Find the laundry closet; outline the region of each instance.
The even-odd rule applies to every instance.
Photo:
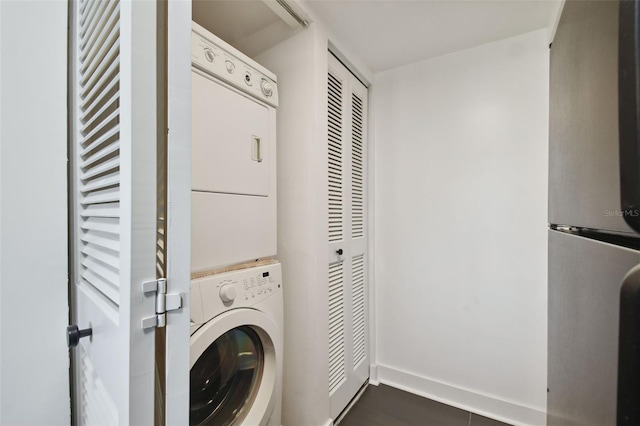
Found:
[[[267,1],[123,2],[82,1],[73,4],[70,17],[70,112],[71,320],[67,333],[69,347],[74,349],[74,412],[87,423],[149,423],[153,421],[184,424],[186,402],[190,400],[190,424],[237,423],[268,425],[327,424],[335,420],[369,379],[370,347],[368,325],[369,244],[367,146],[368,90],[365,83],[373,78],[366,65],[358,65],[306,4]]]
[[[369,378],[368,280],[369,274],[367,135],[368,123],[368,68],[357,69],[312,10],[306,10],[304,3],[195,1],[192,6],[194,33],[192,57],[194,69],[192,84],[192,274],[192,311],[205,294],[194,296],[208,268],[235,269],[234,265],[280,261],[284,304],[283,331],[282,424],[326,424],[336,419]],[[227,127],[239,129],[243,159],[236,161],[231,151],[212,142],[213,134],[233,138]],[[226,95],[227,90],[210,90],[202,71],[218,66],[229,87],[243,96]],[[207,187],[203,180],[222,182],[225,188]],[[207,46],[207,32],[214,36],[220,46]],[[241,100],[247,108],[234,105]],[[217,261],[209,265],[214,252]],[[265,83],[273,94],[267,95]]]
[[[104,424],[188,424],[191,370],[199,361],[189,352],[195,332],[214,342],[225,329],[206,325],[234,305],[266,333],[228,323],[236,331],[218,346],[246,344],[237,373],[238,386],[230,399],[249,401],[259,423],[274,421],[280,384],[282,388],[282,425],[330,425],[368,379],[517,424],[543,424],[546,398],[546,162],[548,135],[548,56],[551,39],[542,23],[531,33],[475,37],[469,16],[477,28],[503,30],[545,2],[515,2],[503,15],[497,2],[323,2],[352,8],[350,13],[331,13],[318,2],[294,1],[177,1],[81,0],[43,3],[38,9],[20,2],[2,2],[2,101],[3,152],[2,211],[2,289],[5,319],[21,318],[21,327],[5,327],[2,342],[16,340],[25,329],[40,331],[39,338],[3,347],[1,419],[9,423],[32,422]],[[210,106],[218,117],[234,109],[258,116],[241,126],[243,172],[233,180],[234,166],[213,154],[192,155],[193,20],[201,31],[199,82],[227,104]],[[441,49],[402,61],[375,62],[351,37],[372,22],[402,30],[383,33],[373,24],[366,40],[371,50],[388,57],[389,46],[442,48],[453,35],[472,38],[444,56]],[[198,216],[191,202],[221,206],[233,195],[239,215],[222,210]],[[219,131],[216,122],[204,113],[202,141]],[[266,372],[266,393],[254,392],[257,375]],[[432,31],[430,36],[407,38],[404,29]],[[25,33],[21,22],[34,22],[37,30]],[[214,239],[226,239],[231,245],[222,251]],[[50,72],[37,78],[44,58]],[[31,362],[45,351],[48,362]],[[283,305],[271,304],[279,290]],[[192,161],[203,175],[193,177]],[[29,384],[38,382],[40,391],[34,394]],[[37,43],[43,55],[31,54]],[[196,344],[203,355],[209,346]]]

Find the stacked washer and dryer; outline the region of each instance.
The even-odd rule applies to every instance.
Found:
[[[283,332],[282,269],[276,259],[276,111],[278,96],[275,75],[224,42],[194,22],[192,32],[192,178],[191,320],[190,425],[281,425]]]

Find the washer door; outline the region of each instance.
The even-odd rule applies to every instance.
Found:
[[[211,320],[191,336],[190,409],[190,424],[223,426],[244,424],[257,425],[266,425],[275,403],[274,396],[277,368],[275,339],[279,339],[279,333],[274,322],[264,313],[251,309],[237,309],[225,313]]]

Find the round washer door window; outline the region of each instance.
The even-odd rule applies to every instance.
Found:
[[[227,426],[241,421],[246,415],[259,389],[264,367],[264,350],[259,336],[251,327],[241,326],[228,331],[215,340],[200,356],[191,369],[190,376],[190,425],[204,425]]]

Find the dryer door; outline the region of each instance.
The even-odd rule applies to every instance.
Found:
[[[190,408],[190,425],[210,425],[221,426],[247,424],[256,425],[267,425],[274,406],[278,358],[276,341],[279,337],[279,331],[271,319],[261,312],[251,309],[237,309],[225,313],[213,319],[195,332],[191,339]]]
[[[214,78],[197,71],[192,71],[192,190],[199,191],[258,196],[268,196],[270,192],[270,178],[271,144],[275,142],[270,139],[269,119],[270,113],[267,106],[236,90],[223,85]]]

